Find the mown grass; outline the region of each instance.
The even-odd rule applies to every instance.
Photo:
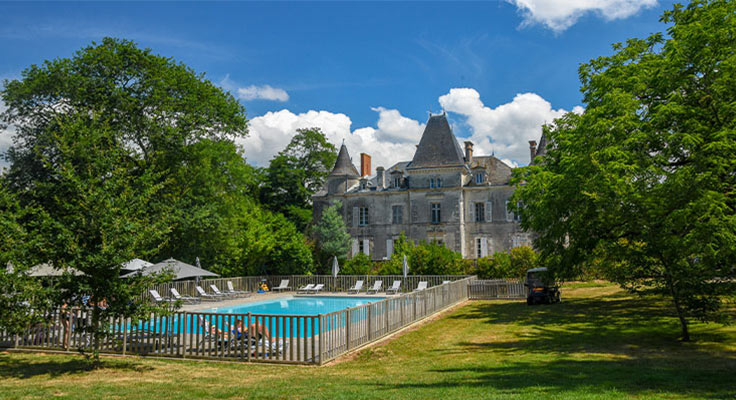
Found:
[[[608,284],[589,286],[583,285],[565,290],[565,301],[560,305],[529,307],[518,301],[472,301],[453,312],[410,331],[389,342],[363,351],[343,361],[322,367],[281,366],[126,358],[118,359],[106,358],[102,369],[89,370],[87,362],[80,356],[0,353],[0,398],[145,399],[238,398],[328,398],[375,399],[576,398],[600,399],[637,398],[736,398],[736,327],[713,324],[695,324],[692,329],[694,342],[682,343],[677,340],[678,327],[676,319],[655,300],[632,297]]]

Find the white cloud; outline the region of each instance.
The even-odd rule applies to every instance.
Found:
[[[254,100],[259,99],[285,102],[289,100],[289,94],[283,89],[279,88],[275,88],[269,85],[265,85],[259,86],[252,85],[245,87],[237,88],[237,98],[244,100]]]
[[[563,31],[576,23],[581,16],[592,13],[608,21],[627,18],[644,9],[653,7],[657,5],[657,0],[505,0],[517,7],[524,17],[523,26],[538,24],[544,25],[558,33]]]
[[[528,140],[534,140],[538,141],[541,135],[541,126],[566,113],[564,109],[553,110],[550,103],[537,94],[531,93],[517,94],[511,102],[499,105],[495,108],[491,108],[484,105],[480,98],[480,94],[476,90],[469,88],[456,88],[439,98],[439,102],[445,110],[464,116],[471,130],[470,140],[475,144],[475,154],[482,155],[489,155],[493,153],[511,165],[523,165],[528,164],[530,158]],[[582,107],[577,106],[572,111],[582,112]]]
[[[9,166],[7,162],[5,161],[4,156],[8,149],[11,147],[14,133],[14,129],[11,127],[4,129],[0,129],[0,174],[3,169]],[[3,113],[7,108],[4,103],[0,99],[0,113]]]
[[[289,95],[286,90],[279,88],[275,88],[267,84],[259,86],[253,85],[242,87],[232,80],[230,78],[229,73],[218,83],[222,88],[232,93],[239,99],[248,101],[251,100],[267,100],[284,102],[289,100]]]
[[[237,142],[244,147],[245,156],[251,164],[267,165],[270,159],[286,146],[299,128],[319,127],[331,143],[339,147],[344,139],[355,165],[359,167],[359,155],[362,151],[371,155],[373,172],[377,166],[389,167],[399,161],[410,160],[413,156],[415,145],[420,139],[423,128],[418,122],[402,116],[398,111],[377,107],[373,110],[379,113],[377,128],[367,127],[351,130],[352,122],[346,114],[311,110],[307,112],[296,114],[286,109],[275,112],[270,112],[249,120],[249,136]]]
[[[376,166],[389,167],[400,161],[411,160],[424,128],[424,123],[403,116],[398,110],[375,107],[378,117],[375,127],[370,126],[353,129],[350,117],[342,113],[312,110],[297,114],[285,109],[253,118],[249,123],[250,135],[239,141],[249,162],[256,165],[267,165],[271,158],[285,147],[299,128],[319,127],[326,135],[329,141],[338,147],[344,140],[357,168],[360,152],[371,154],[373,173]],[[470,138],[457,138],[461,141],[467,139],[474,142],[476,155],[494,155],[511,166],[526,165],[529,161],[528,140],[540,140],[541,126],[564,114],[566,110],[552,108],[550,103],[535,93],[517,94],[512,101],[493,108],[485,106],[476,90],[468,88],[457,88],[440,97],[439,102],[446,111],[456,114],[449,117],[453,124],[465,123],[470,127]],[[572,110],[579,113],[584,110],[578,106]]]

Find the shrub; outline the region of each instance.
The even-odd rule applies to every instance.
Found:
[[[369,274],[372,268],[373,264],[369,256],[363,253],[359,253],[347,261],[341,269],[339,274],[348,275],[362,275]]]

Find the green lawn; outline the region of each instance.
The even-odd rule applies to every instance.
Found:
[[[143,359],[105,359],[105,368],[89,371],[83,358],[78,356],[0,353],[0,398],[63,398],[84,399],[107,398],[145,399],[229,398],[374,398],[378,399],[481,398],[573,398],[616,399],[624,397],[655,398],[736,398],[736,327],[696,324],[692,329],[694,343],[677,342],[678,325],[675,317],[651,301],[631,297],[610,285],[574,285],[564,291],[564,302],[560,305],[529,307],[519,301],[475,301],[380,346],[360,352],[351,359],[321,367],[281,366]]]

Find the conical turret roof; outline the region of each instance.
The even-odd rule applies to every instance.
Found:
[[[359,174],[357,170],[353,164],[348,153],[347,147],[343,144],[342,144],[334,167],[329,176],[344,176],[358,178]]]
[[[421,139],[409,168],[437,167],[442,166],[459,166],[464,165],[464,155],[451,129],[445,113],[438,115],[430,115]]]

